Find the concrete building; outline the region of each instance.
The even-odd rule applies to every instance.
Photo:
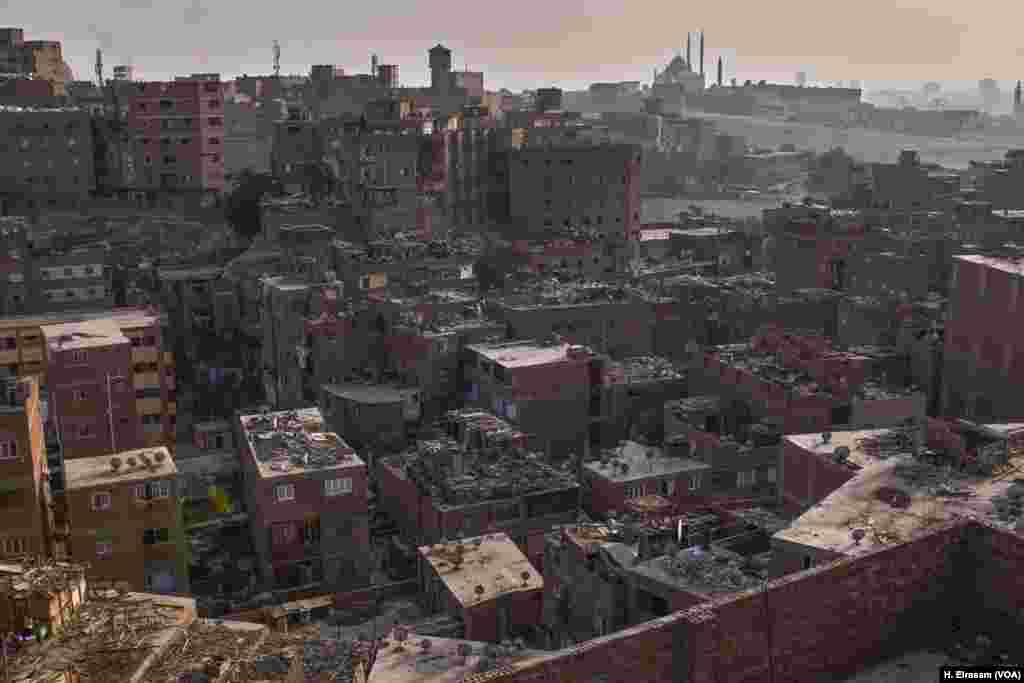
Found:
[[[134,93],[127,100],[128,109],[127,125],[132,135],[135,177],[126,179],[127,186],[149,193],[174,194],[187,193],[197,195],[200,201],[212,202],[225,189],[223,143],[225,132],[222,87],[219,80],[197,79],[184,79],[171,82],[150,82],[136,84]]]
[[[162,351],[162,336],[157,316],[127,314],[43,325],[40,332],[46,351],[46,381],[49,411],[64,460],[104,455],[151,446],[173,444],[176,420],[176,395],[173,366]]]
[[[598,282],[555,283],[542,282],[529,285],[503,296],[488,300],[487,312],[491,317],[508,324],[510,337],[524,339],[542,339],[556,333],[569,343],[588,346],[616,357],[637,356],[652,352],[654,310],[643,291],[620,285]]]
[[[95,186],[92,131],[88,112],[75,108],[59,108],[45,109],[1,106],[0,111],[0,136],[6,147],[0,172],[0,215],[29,212],[39,209],[63,207],[72,208],[81,206]]]
[[[66,93],[65,88],[66,84],[74,79],[70,69],[62,57],[62,47],[60,41],[24,40],[24,30],[20,28],[1,28],[0,33],[0,73],[19,74],[27,75],[49,82],[55,96],[63,97]]]
[[[0,474],[3,478],[5,505],[5,524],[0,536],[0,553],[5,559],[27,556],[53,556],[54,515],[52,507],[43,434],[43,425],[38,382],[31,377],[4,380],[0,397]]]
[[[463,619],[466,639],[490,642],[499,642],[519,637],[531,637],[539,622],[543,604],[544,579],[513,541],[502,532],[466,539],[461,542],[419,547],[421,585],[431,604]]]
[[[167,449],[161,448],[123,451],[116,454],[81,458],[66,462],[66,491],[64,505],[70,530],[69,555],[75,561],[89,564],[89,578],[124,582],[131,587],[159,593],[188,593],[188,578],[185,562],[185,541],[178,508],[177,468]]]
[[[684,371],[680,366],[664,358],[655,356],[629,357],[619,361],[605,361],[602,371],[602,385],[600,389],[600,444],[604,447],[616,446],[620,441],[642,435],[651,442],[660,443],[665,435],[664,410],[666,403],[685,396],[688,390]]]
[[[688,500],[700,501],[711,492],[710,465],[697,459],[631,441],[626,441],[618,448],[603,450],[598,460],[584,463],[583,475],[587,485],[586,506],[589,514],[602,518],[625,511],[627,501],[656,495],[677,507],[686,505]]]
[[[321,584],[334,590],[361,585],[369,578],[368,478],[366,465],[337,434],[327,432],[319,409],[313,408],[294,411],[238,416],[238,439],[253,546],[259,558],[259,584],[269,590]]]
[[[509,198],[509,222],[519,234],[545,234],[558,227],[576,227],[591,228],[612,238],[627,240],[640,226],[639,205],[641,152],[639,148],[629,145],[583,145],[544,148],[525,148],[509,152],[507,181]]]
[[[1009,323],[1016,320],[1024,271],[1019,260],[978,256],[956,256],[949,305],[949,315],[945,325],[944,401],[943,410],[946,415],[962,415],[977,419],[1014,419],[1022,412],[1014,397],[1014,389],[1024,371],[1024,341],[1020,337],[1019,326]]]
[[[329,245],[334,233],[326,226],[292,226],[281,232],[282,274],[262,279],[262,308],[260,316],[263,328],[262,350],[264,383],[268,402],[281,408],[296,407],[316,400],[320,383],[314,380],[317,366],[310,362],[311,340],[306,324],[323,316],[336,317],[341,303],[341,285],[330,265],[331,255]]]
[[[447,435],[439,439],[423,441],[403,454],[382,460],[376,469],[381,505],[398,526],[404,536],[419,543],[435,543],[442,539],[461,538],[495,530],[508,534],[534,563],[542,560],[543,536],[552,526],[572,521],[579,511],[579,488],[574,476],[551,467],[541,460],[539,454],[526,452],[528,437],[492,415],[465,411],[448,420]]]
[[[592,415],[590,398],[591,389],[597,382],[594,354],[584,347],[561,343],[513,342],[478,344],[467,347],[468,357],[463,367],[463,376],[468,386],[465,397],[469,405],[492,411],[499,417],[505,418],[544,445],[549,454],[556,456],[583,452]]]
[[[377,452],[403,449],[410,431],[414,430],[419,424],[422,414],[420,391],[416,388],[389,385],[348,383],[340,385],[322,385],[320,405],[331,431],[341,434],[352,446],[364,452],[369,451]]]

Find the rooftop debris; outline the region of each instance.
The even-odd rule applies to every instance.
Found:
[[[258,461],[269,464],[270,469],[277,472],[286,472],[294,468],[311,467],[332,467],[353,459],[355,454],[342,439],[335,434],[321,431],[324,423],[319,410],[314,408],[242,417],[244,428],[251,447]]]
[[[673,555],[666,555],[651,561],[661,567],[668,575],[685,582],[698,590],[716,591],[727,590],[744,590],[760,585],[761,580],[744,571],[745,562],[742,557],[734,553],[713,546],[709,549],[695,547],[682,550]]]
[[[623,382],[630,383],[647,382],[661,380],[682,379],[683,375],[676,363],[663,357],[649,355],[627,358],[612,365],[613,375],[621,377]]]
[[[1015,479],[1004,495],[992,498],[993,510],[990,514],[1000,524],[1013,527],[1018,531],[1024,531],[1024,479]]]

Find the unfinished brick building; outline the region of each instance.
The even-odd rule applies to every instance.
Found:
[[[980,256],[958,256],[955,261],[955,273],[951,289],[949,313],[945,334],[944,393],[943,410],[946,415],[965,415],[979,420],[1012,419],[1022,416],[1016,390],[1024,371],[1024,342],[1019,325],[1006,323],[1017,320],[1024,267],[1019,259],[991,258]]]
[[[0,476],[3,482],[2,500],[5,523],[0,540],[0,556],[7,558],[29,556],[50,556],[53,551],[54,518],[48,476],[38,382],[33,377],[9,379],[0,384]]]
[[[70,530],[68,554],[75,562],[88,563],[89,578],[124,582],[135,589],[161,593],[188,593],[188,578],[184,554],[184,538],[179,509],[177,486],[177,468],[167,449],[160,447],[153,449],[126,451],[118,454],[74,459],[66,463],[66,490],[64,504]]]
[[[531,564],[518,546],[505,533],[493,533],[450,543],[419,547],[422,589],[434,606],[460,617],[464,625],[465,638],[488,642],[501,642],[517,637],[532,636],[540,620],[544,585],[543,576]]]
[[[419,543],[434,543],[445,538],[460,538],[494,530],[505,532],[518,544],[533,563],[539,564],[543,554],[543,535],[554,525],[572,521],[578,513],[580,498],[578,483],[573,475],[545,464],[539,454],[525,451],[526,436],[491,415],[466,411],[452,416],[448,423],[446,437],[422,442],[407,453],[382,460],[376,468],[381,504],[405,536]]]
[[[324,420],[318,408],[239,416],[237,440],[245,485],[246,501],[254,549],[259,557],[261,585],[270,589],[321,584],[337,588],[363,584],[369,575],[369,539],[366,465],[338,435],[325,431]]]

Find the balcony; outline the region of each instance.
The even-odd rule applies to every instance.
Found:
[[[139,415],[159,415],[163,413],[163,404],[161,398],[144,398],[140,399],[136,399],[136,413]]]
[[[159,388],[160,384],[160,376],[158,372],[142,372],[133,374],[133,385],[136,390],[147,388]]]
[[[22,346],[20,351],[21,353],[21,362],[24,363],[30,362],[37,363],[42,363],[44,356],[44,350],[41,344],[36,344],[28,346]]]
[[[131,355],[132,364],[147,363],[157,363],[159,359],[159,350],[155,347],[133,347]]]

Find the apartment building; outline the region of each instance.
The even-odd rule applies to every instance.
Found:
[[[364,584],[370,575],[369,558],[368,477],[366,465],[337,434],[326,432],[322,415],[317,407],[299,410],[238,416],[238,439],[253,546],[259,558],[261,585],[273,589],[321,584],[336,589]]]
[[[44,208],[77,208],[95,187],[92,129],[88,112],[75,108],[31,108],[2,106],[0,113],[0,215],[29,212]]]
[[[507,184],[509,199],[509,221],[517,232],[541,234],[557,228],[572,227],[592,228],[608,236],[627,241],[640,227],[640,166],[642,158],[640,147],[617,144],[580,144],[542,147],[527,147],[509,152]]]
[[[160,447],[150,449],[128,450],[109,455],[82,458],[66,462],[66,490],[64,501],[70,532],[69,542],[70,556],[75,562],[89,563],[88,578],[126,582],[132,589],[158,593],[188,593],[188,577],[185,562],[185,539],[181,523],[177,485],[177,469],[168,449]]]
[[[62,46],[59,41],[25,40],[23,28],[0,28],[0,73],[22,74],[50,82],[54,95],[63,97],[66,93],[66,85],[73,79],[70,70],[62,56]]]
[[[126,312],[103,317],[41,326],[40,332],[46,346],[47,382],[50,414],[65,460],[96,456],[151,446],[172,444],[176,421],[176,399],[173,363],[163,354],[159,317],[150,312]]]
[[[449,417],[447,435],[423,441],[401,454],[378,461],[376,472],[382,506],[406,537],[420,543],[433,543],[445,538],[461,538],[495,530],[507,534],[534,563],[542,561],[543,535],[555,525],[571,522],[578,513],[580,493],[576,477],[542,462],[540,454],[526,451],[527,437],[505,422],[485,413],[463,411]]]
[[[655,496],[675,505],[685,505],[688,501],[699,501],[711,491],[710,465],[674,451],[667,452],[659,447],[627,441],[620,447],[603,451],[598,459],[583,465],[583,475],[587,485],[585,504],[589,513],[602,518],[625,511],[627,501]]]
[[[1024,264],[1020,259],[970,255],[956,257],[949,304],[949,316],[945,325],[944,400],[944,415],[965,415],[974,419],[1015,419],[1024,413],[1018,404],[1016,388],[1024,375],[1024,342],[1018,325]]]
[[[164,191],[197,193],[213,197],[225,189],[223,139],[225,132],[222,87],[219,79],[189,78],[170,82],[149,82],[136,84],[134,93],[127,97],[128,110],[127,125],[132,134],[135,177],[127,179],[129,185],[148,192]]]
[[[556,342],[548,343],[519,341],[515,342],[474,344],[467,347],[467,358],[463,363],[462,373],[466,388],[464,395],[468,405],[492,411],[537,439],[554,455],[582,454],[591,419],[591,389],[599,380],[592,352],[585,347]]]
[[[336,316],[341,299],[342,286],[330,268],[330,244],[334,231],[324,226],[291,226],[281,231],[283,274],[262,279],[263,370],[265,391],[269,402],[279,408],[289,408],[312,403],[317,399],[319,385],[315,380],[318,367],[311,353],[312,339],[307,330],[307,324],[324,316]]]
[[[540,621],[543,605],[544,577],[529,561],[517,545],[505,534],[497,533],[466,539],[460,542],[419,547],[421,585],[430,605],[462,619],[467,639],[496,643],[519,637],[531,638]]]
[[[54,518],[50,495],[46,456],[43,443],[43,426],[38,383],[34,378],[0,379],[0,488],[0,509],[5,523],[0,533],[0,557],[6,558],[51,555],[53,550],[51,535],[54,529]]]

